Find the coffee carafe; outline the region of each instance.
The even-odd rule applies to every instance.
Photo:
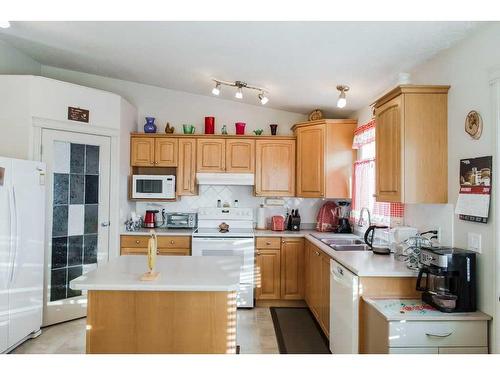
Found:
[[[422,292],[422,300],[439,310],[445,312],[471,312],[476,311],[476,254],[471,251],[453,248],[431,248],[423,247],[421,251],[420,258],[421,265],[417,281],[416,289]]]

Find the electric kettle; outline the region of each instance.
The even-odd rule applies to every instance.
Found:
[[[390,248],[390,244],[380,236],[376,236],[376,231],[379,231],[383,229],[388,229],[388,226],[379,226],[373,225],[369,226],[364,235],[365,242],[375,254],[385,255],[389,255],[391,251]]]

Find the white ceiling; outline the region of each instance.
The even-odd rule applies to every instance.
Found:
[[[241,80],[270,90],[268,107],[303,113],[319,107],[332,116],[346,116],[365,105],[377,95],[395,84],[398,72],[405,72],[462,39],[479,26],[477,22],[12,22],[12,28],[1,30],[0,38],[23,51],[44,65],[48,65],[204,95],[210,95],[212,86],[211,77],[227,80]],[[335,109],[336,84],[347,84],[352,88],[348,93],[348,106],[342,110]],[[255,92],[245,92],[244,103],[258,104]],[[232,88],[222,89],[221,98],[236,100]]]

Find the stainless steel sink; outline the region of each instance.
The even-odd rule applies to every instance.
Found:
[[[364,244],[364,241],[363,241],[359,239],[353,239],[329,238],[324,238],[320,240],[328,245],[353,245]]]
[[[354,244],[352,245],[328,245],[332,248],[337,251],[365,251],[369,250],[369,246],[368,246],[365,244]]]
[[[337,251],[366,251],[370,249],[364,242],[364,241],[358,238],[320,238],[321,241],[326,244],[333,249]]]

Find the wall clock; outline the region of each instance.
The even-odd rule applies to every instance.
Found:
[[[465,129],[466,133],[470,135],[473,139],[479,139],[481,136],[483,128],[483,124],[482,119],[479,113],[478,112],[473,110],[468,113],[466,117],[465,124]]]

